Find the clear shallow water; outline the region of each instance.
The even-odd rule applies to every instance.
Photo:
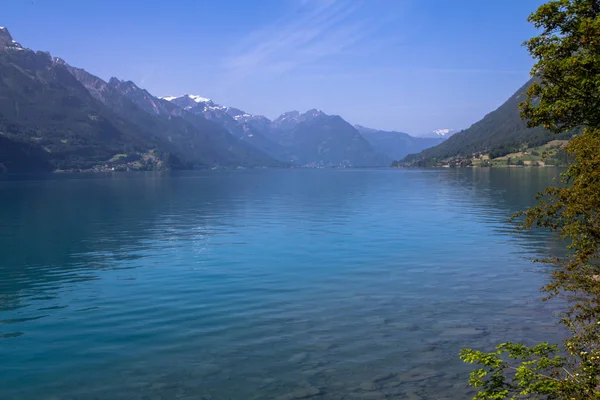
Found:
[[[554,304],[540,302],[539,287],[548,279],[544,268],[530,263],[533,258],[553,253],[552,242],[543,235],[511,235],[505,221],[513,212],[532,204],[535,193],[550,183],[559,171],[541,169],[389,170],[281,170],[216,171],[172,174],[63,175],[39,180],[0,180],[0,398],[5,399],[384,399],[466,398],[470,393],[465,384],[469,369],[458,360],[458,351],[465,346],[490,349],[501,341],[558,341],[561,336],[555,325]]]

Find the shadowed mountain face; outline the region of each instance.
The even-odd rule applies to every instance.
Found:
[[[280,166],[284,165],[250,145],[237,139],[221,126],[202,117],[188,112],[167,101],[155,97],[145,90],[138,87],[131,81],[122,81],[112,77],[107,83],[81,69],[70,67],[71,71],[90,92],[93,96],[128,119],[136,121],[140,126],[147,126],[157,130],[170,142],[176,144],[185,158],[197,164],[211,166]]]
[[[443,142],[447,138],[442,136],[438,137],[414,137],[402,132],[390,131],[384,131],[373,129],[358,125],[355,125],[355,127],[377,152],[384,154],[389,158],[393,160],[401,159],[410,154],[417,153],[423,150],[437,145]]]
[[[11,138],[0,135],[0,175],[7,172],[22,173],[49,172],[54,169],[49,159],[48,154],[41,146],[30,142]]]
[[[31,147],[37,155],[42,149],[53,169],[87,168],[111,158],[114,154],[121,153],[126,149],[132,152],[142,152],[157,148],[167,151],[175,151],[172,145],[149,132],[143,131],[129,121],[122,118],[91,96],[88,92],[72,74],[61,60],[52,58],[48,53],[36,52],[7,44],[8,31],[4,29],[3,40],[0,44],[0,132],[6,141],[22,143],[18,147]],[[0,161],[9,171],[20,172],[25,168],[13,168],[18,164],[23,164],[26,160],[9,160],[3,157]],[[28,164],[32,167],[24,170],[36,169],[35,164]]]
[[[561,138],[540,127],[528,128],[526,121],[521,119],[518,107],[520,102],[524,101],[526,96],[525,92],[534,80],[530,80],[496,110],[488,114],[469,128],[455,134],[439,145],[423,151],[418,154],[409,155],[404,161],[408,163],[425,163],[457,156],[469,156],[475,153],[490,153],[507,154],[526,144],[532,147],[544,144],[554,139]],[[563,137],[570,137],[566,133]]]
[[[12,39],[7,29],[0,29],[0,136],[4,145],[0,151],[0,171],[17,172],[30,172],[60,169],[91,169],[110,162],[117,156],[130,160],[144,160],[143,168],[188,168],[192,166],[277,166],[282,164],[260,151],[238,140],[220,126],[197,116],[189,115],[171,103],[158,99],[131,83],[112,79],[108,83],[47,53],[25,49]]]
[[[249,143],[277,159],[297,165],[318,167],[327,166],[387,166],[392,158],[378,152],[361,135],[354,127],[340,117],[328,115],[318,110],[310,110],[303,114],[297,111],[289,112],[272,121],[262,115],[251,115],[237,108],[221,106],[206,98],[187,94],[180,97],[163,98],[191,113],[202,116],[217,123],[241,140]]]
[[[303,114],[293,112],[284,114],[273,122],[267,137],[289,150],[289,154],[293,162],[302,165],[310,164],[320,166],[334,165],[351,166],[383,166],[388,164],[388,157],[377,152],[365,138],[360,135],[359,131],[339,116],[329,115],[317,110],[310,110]]]
[[[271,121],[262,116],[254,116],[247,114],[240,110],[232,107],[227,107],[216,104],[209,99],[203,97],[185,94],[184,96],[163,98],[162,100],[168,102],[178,108],[180,112],[184,111],[189,114],[208,120],[226,130],[234,137],[240,141],[269,155],[274,158],[283,162],[289,161],[286,155],[286,150],[274,142],[266,138],[263,133],[266,127],[270,126]]]

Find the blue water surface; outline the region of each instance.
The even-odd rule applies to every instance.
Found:
[[[458,352],[466,346],[489,350],[502,341],[559,341],[563,334],[556,324],[560,304],[541,302],[540,287],[548,280],[548,267],[530,263],[533,258],[553,255],[561,246],[545,234],[513,234],[506,221],[512,213],[533,204],[535,193],[551,183],[560,172],[550,168],[516,168],[508,169],[412,170],[250,170],[165,173],[125,173],[110,175],[58,175],[46,177],[10,178],[0,181],[0,399],[8,399],[334,399],[464,399],[473,393],[465,386],[470,368],[459,361]]]

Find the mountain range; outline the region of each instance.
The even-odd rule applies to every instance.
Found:
[[[0,168],[12,172],[29,172],[43,170],[130,169],[185,168],[215,166],[281,166],[282,164],[255,148],[237,140],[224,128],[212,122],[181,111],[170,103],[156,98],[133,84],[113,79],[107,82],[46,53],[23,48],[13,40],[7,29],[0,29],[0,137],[18,152],[1,151]]]
[[[412,153],[417,153],[423,150],[437,145],[441,143],[447,138],[443,135],[431,137],[427,136],[419,137],[413,137],[406,133],[393,131],[385,131],[368,128],[360,125],[355,125],[355,127],[362,135],[365,139],[371,143],[375,150],[388,156],[393,159],[400,159]]]
[[[437,165],[452,157],[471,157],[475,154],[487,152],[490,156],[507,154],[527,146],[540,145],[556,138],[542,128],[529,129],[519,116],[518,106],[530,81],[501,106],[470,127],[457,133],[450,129],[439,129],[419,137],[396,131],[384,131],[351,124],[338,115],[329,115],[318,109],[287,112],[272,120],[262,115],[254,115],[237,108],[218,104],[205,97],[187,94],[180,96],[157,97],[132,82],[113,78],[106,81],[49,53],[27,49],[14,40],[6,28],[0,28],[0,172],[78,171],[83,170],[97,171],[253,167],[371,167],[388,166],[394,160],[404,160],[393,165]]]
[[[224,127],[235,137],[254,146],[278,160],[294,165],[319,167],[332,166],[387,166],[393,158],[377,152],[369,141],[364,138],[358,130],[339,116],[326,114],[319,110],[313,109],[303,113],[296,111],[286,112],[273,121],[261,115],[252,115],[236,108],[218,105],[209,99],[199,96],[187,94],[179,97],[171,96],[163,98],[190,113],[201,116]]]
[[[204,97],[191,95],[159,98],[131,82],[113,78],[106,81],[45,52],[29,50],[15,41],[6,28],[0,28],[0,172],[22,172],[91,170],[98,171],[164,169],[303,166],[308,167],[387,166],[392,160],[404,156],[407,151],[401,145],[412,142],[407,134],[398,134],[398,144],[393,150],[380,144],[385,135],[367,135],[368,139],[356,128],[339,116],[326,114],[318,110],[288,112],[273,120],[259,115],[252,115],[233,107],[219,105]],[[410,144],[409,149],[422,149],[434,142],[412,137],[421,147]]]

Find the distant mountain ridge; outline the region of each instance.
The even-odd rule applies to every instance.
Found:
[[[71,66],[60,58],[53,58],[49,53],[37,52],[24,48],[13,39],[7,29],[3,27],[0,31],[0,132],[4,148],[14,149],[10,152],[0,151],[0,171],[17,172],[33,172],[37,170],[88,170],[190,168],[194,167],[279,166],[284,165],[261,151],[236,139],[219,125],[184,112],[168,102],[156,98],[131,82],[125,82],[114,78],[107,82],[83,70]],[[40,159],[39,163],[24,160],[33,155]]]
[[[207,98],[187,94],[182,96],[168,96],[162,98],[188,111],[217,123],[224,127],[234,136],[253,145],[279,160],[306,167],[349,166],[386,166],[392,159],[383,154],[378,153],[366,139],[351,125],[340,117],[328,115],[316,108],[303,113],[296,111],[287,112],[272,121],[263,115],[252,115],[237,108],[219,105]]]
[[[236,166],[282,166],[267,155],[247,144],[239,141],[219,125],[205,119],[183,111],[169,102],[155,97],[145,90],[140,88],[131,81],[123,81],[113,77],[105,84],[98,78],[82,70],[71,67],[69,68],[95,97],[126,117],[136,120],[141,125],[152,120],[155,127],[160,127],[161,132],[167,136],[168,140],[179,144],[182,152],[188,160],[201,160],[205,165]]]
[[[336,115],[329,115],[319,110],[313,109],[304,113],[288,112],[273,121],[271,129],[267,133],[267,137],[288,149],[291,154],[291,158],[295,163],[322,166],[334,165],[349,166],[387,166],[389,158],[377,152],[365,138],[350,124],[341,117]]]
[[[265,137],[262,131],[260,121],[264,119],[265,128],[272,122],[265,117],[259,116],[251,116],[238,109],[230,107],[223,106],[216,104],[211,100],[200,96],[186,94],[182,96],[171,96],[163,97],[162,99],[194,115],[200,116],[205,119],[213,122],[225,129],[236,138],[281,161],[288,162],[285,150],[276,143],[271,141]]]
[[[159,98],[130,81],[113,78],[106,81],[49,53],[27,49],[14,40],[6,28],[0,27],[0,172],[73,171],[102,171],[125,170],[299,166],[304,167],[359,167],[386,166],[394,159],[410,151],[417,151],[436,142],[393,132],[380,132],[372,136],[367,128],[353,126],[338,115],[329,115],[320,110],[312,109],[305,112],[289,111],[273,120],[261,115],[253,115],[238,108],[220,105],[205,97],[190,94]]]
[[[359,125],[354,126],[368,142],[369,141],[375,150],[386,155],[389,159],[396,160],[401,159],[409,154],[419,152],[427,148],[435,146],[441,143],[446,139],[442,136],[438,137],[413,137],[406,133],[394,131],[385,131],[369,128]]]
[[[457,130],[449,128],[439,128],[441,129],[436,129],[426,134],[420,136],[420,137],[429,138],[442,138],[446,139],[450,137],[454,134],[458,132]]]

